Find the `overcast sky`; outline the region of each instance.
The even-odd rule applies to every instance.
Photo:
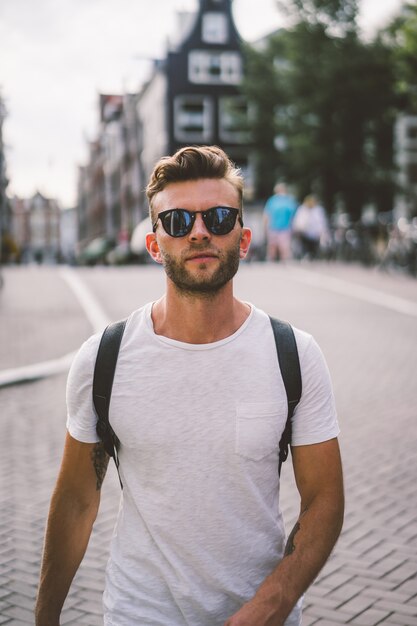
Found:
[[[8,193],[26,197],[38,190],[48,196],[57,197],[64,207],[75,203],[77,165],[85,162],[87,156],[86,139],[95,137],[98,126],[98,93],[118,93],[138,90],[150,67],[146,57],[163,57],[168,35],[175,30],[176,11],[196,8],[197,0],[0,0],[0,90],[5,100],[8,113],[4,126],[4,137],[7,147],[8,174],[10,179]],[[234,0],[234,15],[236,24],[243,38],[251,41],[281,26],[283,21],[276,9],[274,0]],[[361,26],[369,34],[382,25],[400,8],[401,0],[362,0]]]

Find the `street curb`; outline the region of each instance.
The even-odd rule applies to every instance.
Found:
[[[68,371],[76,352],[76,351],[59,358],[31,365],[0,371],[0,388],[20,383],[29,382]]]

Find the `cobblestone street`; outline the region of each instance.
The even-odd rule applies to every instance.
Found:
[[[343,533],[329,561],[306,596],[303,626],[336,626],[343,623],[358,626],[417,626],[417,430],[416,426],[417,386],[417,281],[401,275],[385,274],[355,266],[312,264],[284,266],[254,263],[242,266],[236,280],[236,295],[313,334],[322,348],[331,371],[339,414],[347,506]],[[54,375],[22,384],[0,387],[0,469],[0,625],[21,626],[34,623],[33,612],[48,505],[60,461],[65,433],[65,370]],[[94,331],[82,307],[59,268],[6,268],[3,272],[5,284],[0,294],[0,367],[2,371],[58,358],[74,351]],[[111,465],[103,487],[102,504],[86,556],[74,582],[63,613],[62,625],[93,626],[101,624],[101,596],[109,542],[121,492],[116,473]],[[81,269],[73,270],[96,298],[109,319],[117,319],[162,293],[164,285],[163,273],[155,266]],[[298,502],[289,461],[283,469],[282,506],[288,528],[293,527],[297,513]]]

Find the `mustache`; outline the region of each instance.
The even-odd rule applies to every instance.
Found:
[[[198,253],[209,253],[218,255],[220,251],[215,247],[210,245],[211,246],[206,246],[208,245],[204,243],[202,244],[190,244],[186,250],[182,252],[182,257],[185,257],[191,255],[189,254]]]

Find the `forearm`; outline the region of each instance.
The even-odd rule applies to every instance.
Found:
[[[288,540],[284,556],[276,568],[263,582],[258,589],[254,597],[225,622],[224,626],[283,626],[286,619],[298,600],[313,581],[326,561],[336,541],[341,529],[343,517],[343,495],[335,500],[332,496],[328,499],[321,497],[302,504],[302,512]]]
[[[264,606],[266,613],[271,616],[271,620],[264,623],[273,626],[281,626],[300,597],[312,583],[327,560],[341,530],[343,519],[343,497],[336,501],[331,499],[327,501],[322,498],[318,498],[307,504],[302,504],[302,512],[288,539],[283,559],[272,573],[265,580],[259,588],[254,598],[254,602]]]
[[[65,493],[55,493],[52,499],[46,532],[39,587],[35,613],[37,626],[58,626],[60,614],[74,576],[81,562],[86,550],[98,507],[97,499],[87,507],[81,508],[69,495]]]

